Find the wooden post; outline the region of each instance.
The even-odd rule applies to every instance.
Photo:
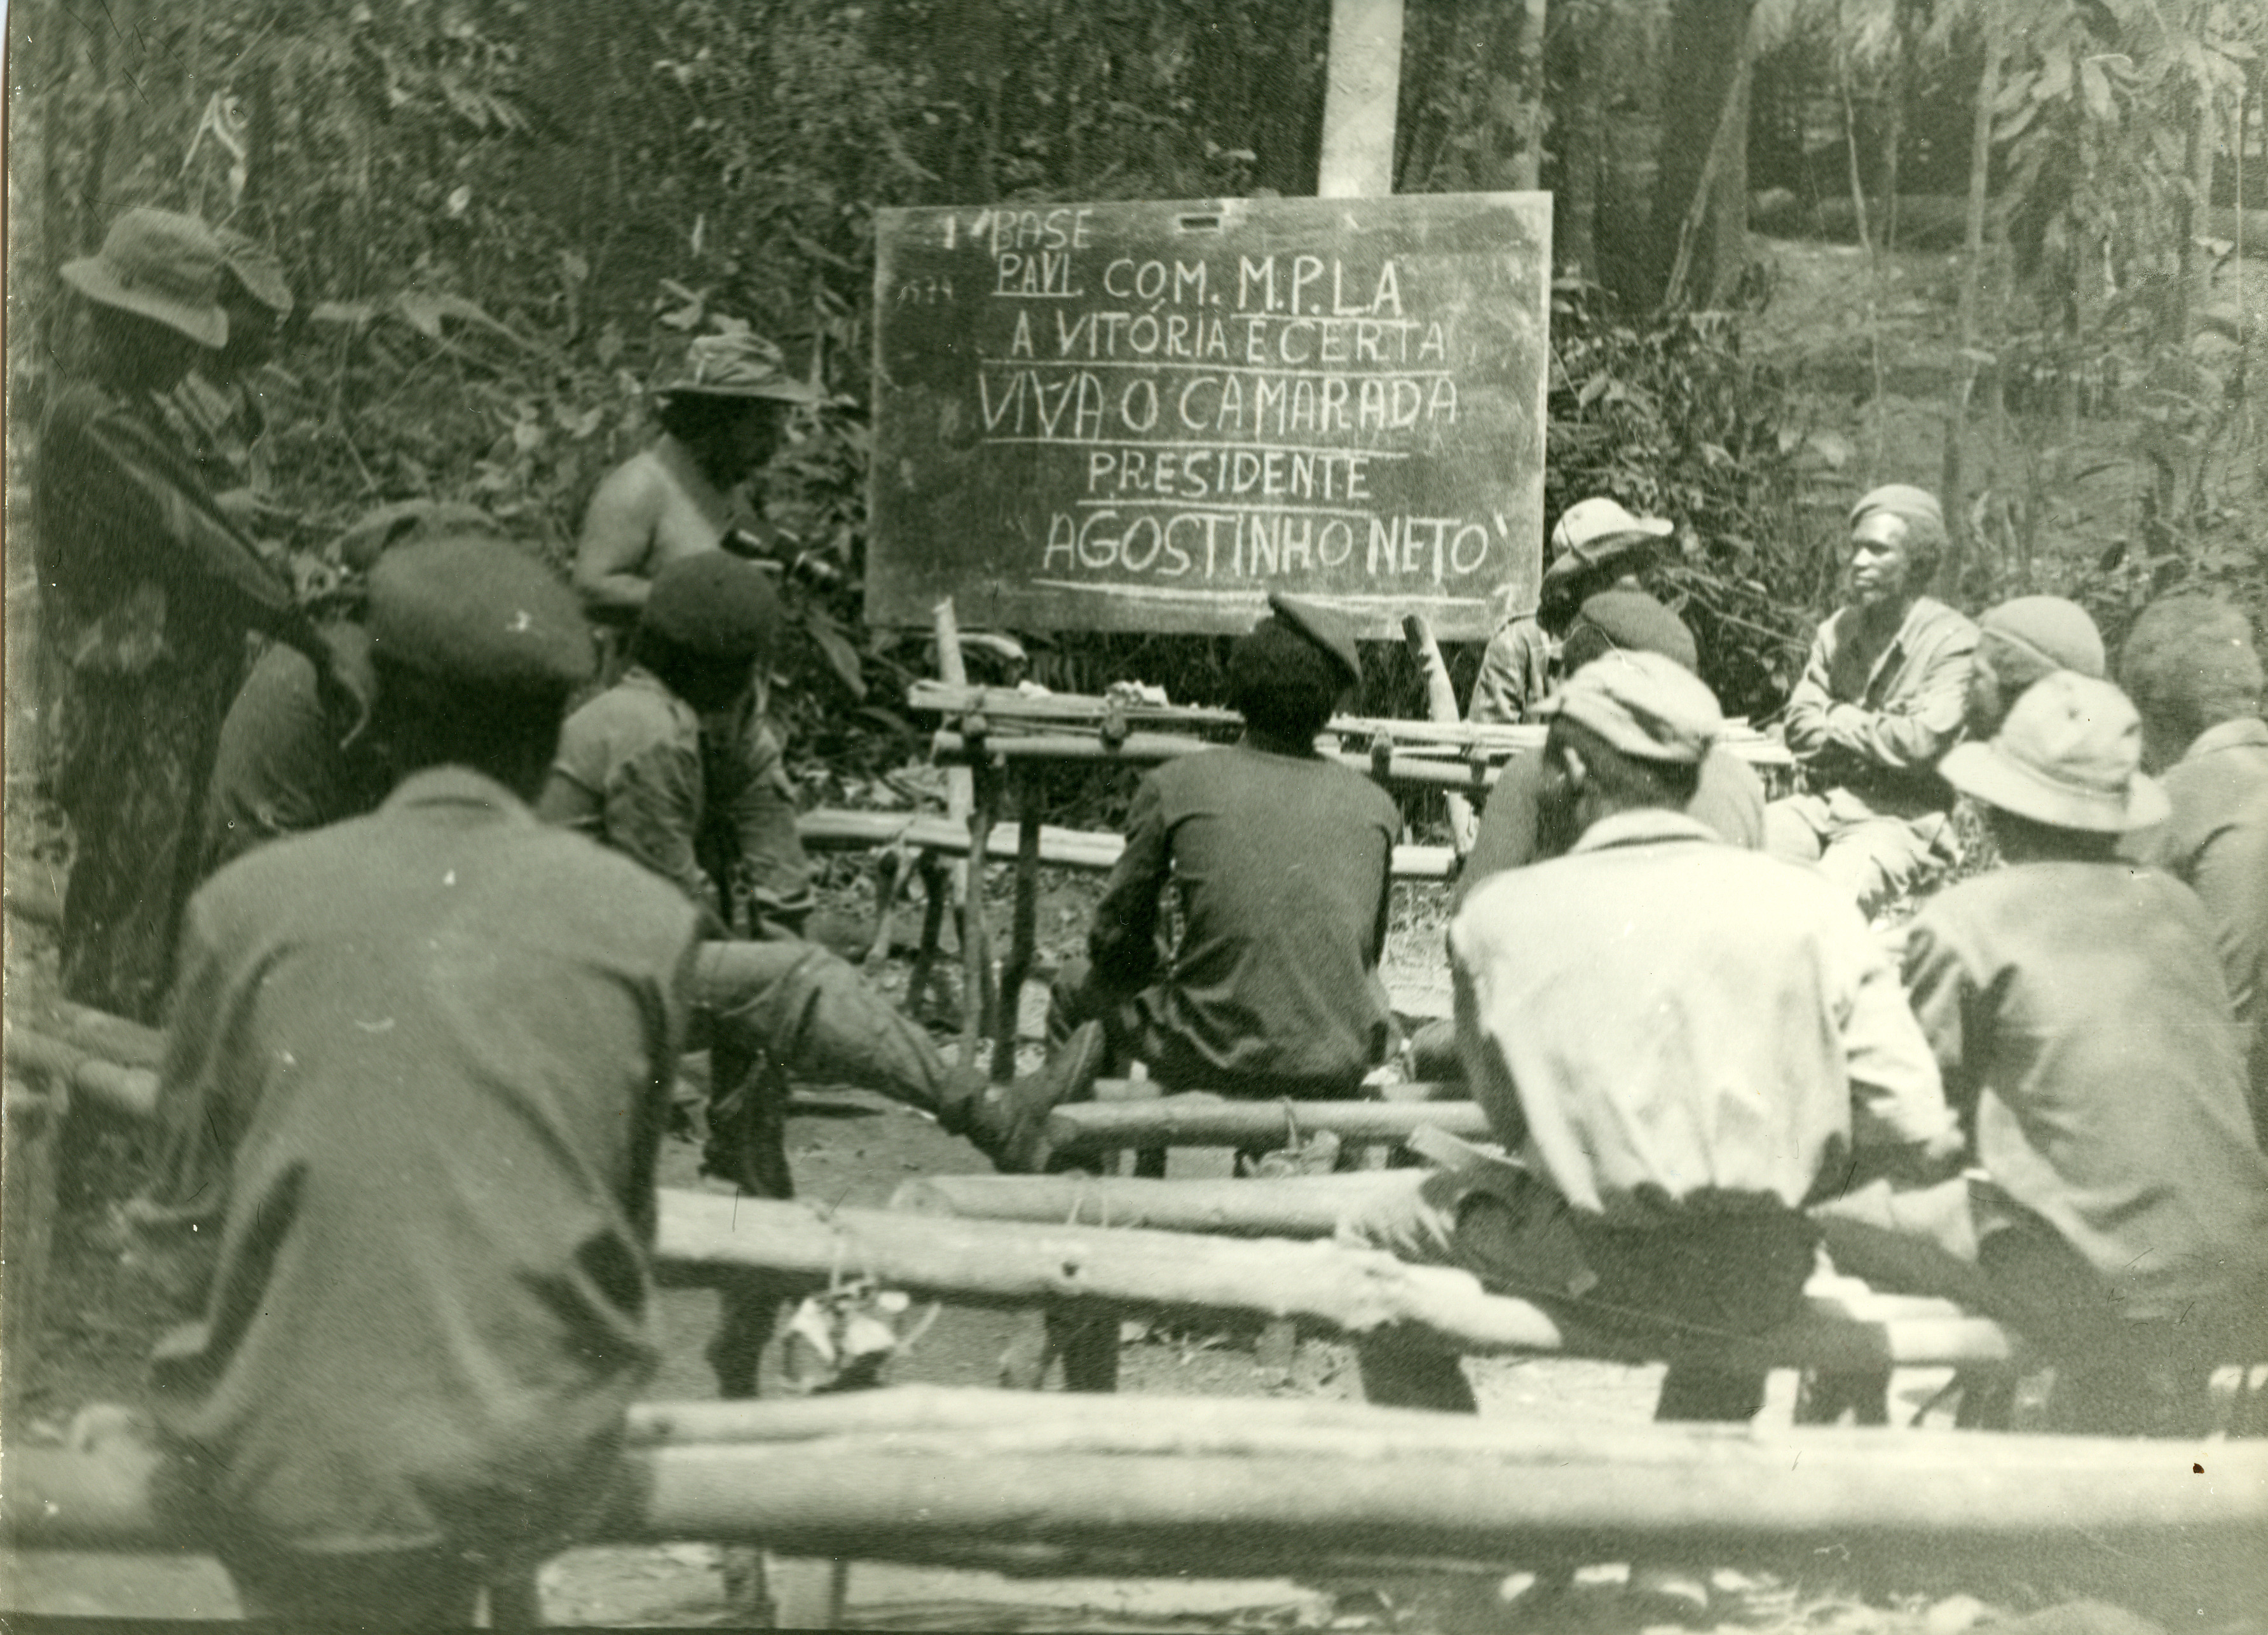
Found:
[[[1387,196],[1394,191],[1393,166],[1404,14],[1403,0],[1333,0],[1317,192],[1321,197]]]
[[[0,1302],[0,1336],[4,1336],[5,1363],[0,1369],[0,1419],[12,1430],[19,1426],[25,1370],[38,1343],[55,1218],[59,1153],[71,1094],[68,1077],[52,1075],[45,1090],[18,1081],[11,1072],[0,1091],[0,1141],[4,1141],[4,1195],[0,1195],[0,1263],[4,1263],[5,1296]]]
[[[1454,724],[1461,719],[1451,678],[1429,622],[1423,614],[1406,615],[1403,622],[1405,643],[1425,681],[1430,720]],[[1459,792],[1448,792],[1446,797],[1453,848],[1460,858],[1469,852],[1477,824],[1470,800]]]
[[[968,818],[969,849],[961,926],[963,971],[962,1023],[960,1061],[968,1066],[981,1066],[984,1037],[990,1020],[991,976],[985,902],[984,858],[990,832],[995,824],[1000,776],[987,753],[983,718],[975,716],[963,719],[963,734],[969,746],[974,798]]]
[[[933,630],[938,648],[940,681],[948,687],[964,688],[968,684],[965,659],[959,634],[955,608],[950,596],[939,601],[932,610]],[[973,808],[974,778],[969,768],[956,764],[946,770],[947,818],[965,826]],[[966,925],[965,909],[969,891],[970,864],[957,858],[946,865],[953,906],[963,913],[956,927],[957,936]],[[909,1008],[915,1008],[920,998],[920,990],[909,986]],[[981,880],[981,855],[974,861]],[[928,976],[917,960],[917,974]]]
[[[1035,961],[1042,819],[1038,763],[1025,763],[1015,772],[1018,813],[1018,847],[1014,877],[1015,893],[1010,950],[999,980],[998,1028],[991,1072],[996,1080],[1006,1081],[1013,1077],[1022,990]]]

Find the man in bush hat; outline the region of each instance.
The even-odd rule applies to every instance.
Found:
[[[2053,596],[2026,596],[2004,602],[1989,610],[1978,621],[1979,637],[1963,708],[1966,736],[1974,741],[1988,741],[1996,735],[2010,708],[2029,687],[2046,675],[2063,669],[2099,680],[2108,674],[2103,643],[2092,618],[2073,601]]]
[[[1562,630],[1587,598],[1612,586],[1638,590],[1637,573],[1649,555],[1675,528],[1668,519],[1635,516],[1611,497],[1597,497],[1579,501],[1564,512],[1550,535],[1550,560],[1539,589],[1537,611],[1508,617],[1485,650],[1467,717],[1474,723],[1519,723],[1548,691],[1552,653],[1550,630]]]
[[[1818,863],[1871,917],[1928,870],[1951,858],[1950,793],[1935,765],[1961,733],[1978,630],[1966,617],[1923,593],[1946,542],[1941,514],[1934,496],[1908,485],[1890,484],[1869,491],[1854,506],[1850,516],[1851,601],[1821,625],[1785,715],[1785,739],[1810,784],[1810,792],[1774,801],[1767,810],[1767,845],[1777,856]]]
[[[785,373],[777,348],[742,328],[693,340],[681,366],[654,390],[661,436],[602,480],[586,511],[575,564],[575,582],[594,622],[625,630],[642,607],[660,569],[673,561],[719,548],[730,534],[740,550],[764,554],[770,527],[740,490],[777,448],[790,409],[825,401],[821,391]]]
[[[633,629],[659,571],[671,563],[723,549],[740,556],[775,556],[776,534],[744,489],[776,449],[791,410],[825,401],[822,392],[784,373],[777,349],[740,326],[693,340],[681,368],[655,391],[661,436],[602,480],[586,512],[575,563],[574,580],[606,644],[605,679],[617,675]],[[703,725],[716,755],[753,769],[745,798],[763,806],[763,819],[742,823],[743,864],[752,906],[775,932],[800,932],[814,904],[810,866],[795,829],[796,806],[778,735],[766,716],[762,683],[756,693],[729,714],[713,716]]]
[[[1050,1033],[1060,1039],[1077,1025],[1100,1021],[1115,1062],[1143,1061],[1167,1086],[1249,1096],[1346,1097],[1385,1056],[1392,1022],[1379,971],[1390,899],[1390,865],[1401,823],[1394,801],[1367,779],[1317,755],[1314,738],[1361,676],[1359,652],[1347,622],[1326,605],[1280,593],[1269,597],[1269,612],[1231,652],[1228,700],[1246,721],[1240,741],[1164,763],[1141,779],[1126,823],[1126,847],[1094,913],[1086,961],[1066,961],[1054,986]],[[1170,882],[1179,890],[1182,935],[1168,958],[1160,948],[1161,896]]]
[[[873,1089],[932,1114],[949,1132],[965,1136],[1004,1169],[1029,1168],[1047,1110],[1091,1084],[1099,1063],[1098,1039],[1059,1056],[1043,1073],[996,1086],[976,1067],[948,1064],[927,1034],[830,951],[797,939],[735,940],[726,923],[719,875],[703,866],[698,842],[704,829],[748,821],[744,795],[750,769],[722,763],[703,747],[700,720],[747,693],[773,643],[779,609],[768,578],[751,563],[715,550],[664,565],[639,619],[623,679],[571,715],[537,810],[549,821],[585,834],[674,885],[701,917],[703,942],[694,970],[695,1042],[711,1050],[704,1172],[756,1197],[788,1197],[793,1189],[784,1148],[784,1074]],[[725,1322],[709,1354],[725,1396],[753,1395],[756,1366],[783,1292],[762,1277],[744,1277],[725,1289]]]
[[[294,304],[291,291],[275,254],[238,232],[213,229],[223,254],[219,301],[228,319],[227,340],[217,350],[200,359],[164,401],[222,512],[240,526],[251,528],[269,504],[273,486],[259,372],[270,358]]]
[[[1935,1173],[1960,1147],[1934,1067],[1884,953],[1845,896],[1815,872],[1730,845],[1686,812],[1722,717],[1707,687],[1669,657],[1609,652],[1581,668],[1546,703],[1548,797],[1571,806],[1576,841],[1567,854],[1484,882],[1469,896],[1449,930],[1459,1042],[1473,1090],[1513,1162],[1437,1142],[1443,1167],[1422,1172],[1341,1226],[1340,1241],[1471,1271],[1493,1289],[1534,1300],[1587,1329],[1656,1346],[1685,1333],[1758,1335],[1798,1315],[1816,1235],[1801,1208],[1864,1160]],[[1456,1358],[1405,1330],[1378,1330],[1358,1347],[1366,1395],[1373,1402],[1473,1412],[1475,1401]],[[1763,1403],[1764,1375],[1675,1365],[1663,1382],[1657,1419],[1738,1421]],[[1706,1578],[1659,1562],[1633,1584],[1671,1604],[1706,1602]]]
[[[379,688],[372,728],[404,776],[377,813],[261,849],[217,873],[192,902],[157,1116],[160,1153],[152,1197],[136,1216],[153,1242],[169,1242],[196,1319],[163,1337],[151,1364],[150,1402],[170,1461],[173,1511],[226,1564],[250,1614],[302,1626],[466,1627],[482,1580],[524,1573],[586,1526],[607,1491],[627,1410],[659,1363],[648,1260],[655,1229],[654,1160],[666,1122],[696,930],[693,909],[644,870],[536,821],[526,805],[546,773],[566,698],[592,672],[591,638],[571,593],[534,558],[495,539],[448,537],[401,548],[372,571],[368,622]]]
[[[60,387],[41,431],[32,475],[55,794],[70,821],[76,846],[62,939],[62,977],[67,998],[146,1022],[155,1021],[167,982],[179,912],[198,869],[196,823],[221,718],[240,675],[247,629],[291,643],[324,667],[329,655],[294,605],[291,588],[215,504],[198,471],[168,428],[158,401],[201,355],[223,345],[229,323],[219,299],[222,252],[202,223],[170,212],[136,208],[118,217],[98,254],[66,263],[61,276],[85,304],[92,349],[91,374]]]
[[[2061,671],[2039,681],[2017,701],[1993,741],[1960,745],[1940,764],[1953,785],[1984,806],[2006,867],[1966,880],[1933,896],[1909,926],[1904,982],[1984,1174],[1918,1193],[1859,1188],[1818,1212],[1836,1264],[1880,1286],[1949,1294],[2013,1324],[2057,1365],[2053,1427],[2080,1434],[2200,1434],[2211,1425],[2205,1381],[2220,1347],[2253,1319],[2268,1263],[2268,1172],[2246,1103],[2242,1048],[2214,954],[2211,926],[2195,895],[2169,875],[2119,860],[2119,840],[2163,821],[2169,802],[2140,770],[2143,731],[2132,705],[2110,683]]]
[[[2172,810],[2167,822],[2132,836],[2125,855],[2167,870],[2195,889],[2213,924],[2224,974],[2239,1020],[2251,1027],[2249,1078],[2255,1128],[2268,1145],[2268,725],[2261,715],[2263,671],[2247,616],[2233,605],[2194,593],[2166,597],[2146,609],[2129,636],[2122,659],[2122,678],[2142,715],[2144,765],[2158,771]]]

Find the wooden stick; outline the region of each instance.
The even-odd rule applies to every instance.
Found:
[[[960,641],[955,608],[951,596],[940,600],[932,609],[933,631],[938,647],[940,680],[946,687],[966,689],[968,681],[964,653]],[[965,831],[974,806],[974,776],[966,767],[954,767],[946,771],[947,818]],[[964,935],[967,924],[966,907],[970,893],[968,863],[957,859],[948,865],[953,905],[957,911],[956,935]],[[909,987],[908,1009],[917,1009],[922,996],[919,988]]]
[[[990,1021],[991,982],[983,858],[996,821],[999,780],[990,762],[980,754],[972,759],[973,803],[968,821],[968,868],[961,927],[964,986],[960,1061],[965,1065],[976,1066]],[[981,746],[981,735],[972,733],[971,739]]]
[[[1428,621],[1422,614],[1406,615],[1403,623],[1406,645],[1418,666],[1426,688],[1429,718],[1436,723],[1455,723],[1461,719],[1452,681]],[[1476,823],[1471,802],[1465,795],[1453,792],[1446,797],[1453,847],[1461,858],[1469,851]],[[1525,146],[1531,152],[1535,142],[1531,133]]]
[[[42,1074],[68,1084],[75,1094],[88,1098],[121,1116],[143,1121],[153,1116],[157,1106],[157,1073],[144,1068],[122,1066],[75,1044],[66,1043],[22,1027],[12,1027],[6,1037],[6,1058],[9,1070]]]
[[[888,1203],[894,1212],[994,1219],[1297,1239],[1327,1238],[1347,1212],[1407,1184],[1406,1177],[1391,1172],[1353,1172],[1341,1175],[1231,1180],[1147,1180],[1131,1177],[968,1175],[921,1177],[902,1183]]]
[[[1058,1154],[1082,1154],[1149,1145],[1204,1145],[1265,1148],[1291,1145],[1295,1137],[1329,1129],[1346,1140],[1401,1141],[1422,1126],[1435,1126],[1468,1139],[1487,1139],[1491,1130],[1478,1105],[1469,1101],[1239,1101],[1200,1094],[1174,1095],[1141,1103],[1091,1102],[1058,1107],[1049,1116],[1048,1139]]]
[[[1035,957],[1037,906],[1042,835],[1041,792],[1036,765],[1020,767],[1017,779],[1018,824],[1013,911],[1009,954],[1000,975],[998,1025],[991,1072],[993,1079],[1003,1082],[1013,1078],[1022,991]]]

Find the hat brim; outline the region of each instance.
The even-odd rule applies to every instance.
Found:
[[[1956,746],[1938,762],[1938,773],[1955,789],[1992,806],[2048,826],[2093,832],[2120,834],[2155,827],[2170,814],[2170,802],[2157,780],[2137,772],[2123,794],[2079,787],[2053,779],[2007,755],[1993,744],[1971,741]]]
[[[829,401],[826,393],[801,383],[784,382],[743,386],[713,383],[679,382],[662,385],[652,389],[656,398],[696,396],[769,401],[797,406],[817,405]]]
[[[226,342],[228,328],[225,313],[217,303],[207,309],[125,286],[97,256],[67,261],[60,270],[63,279],[79,294],[99,304],[152,320],[172,328],[208,349],[217,350]]]
[[[1545,571],[1541,584],[1555,589],[1577,577],[1611,566],[1646,550],[1673,530],[1674,525],[1664,521],[1658,529],[1625,530],[1595,537],[1565,547]]]

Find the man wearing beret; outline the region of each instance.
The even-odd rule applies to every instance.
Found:
[[[2144,764],[2160,775],[2172,811],[2165,822],[2130,838],[2125,855],[2167,870],[2196,891],[2213,923],[2227,983],[2240,1021],[2249,1025],[2251,1113],[2264,1145],[2268,1146],[2268,722],[2262,718],[2263,671],[2248,617],[2234,605],[2193,593],[2166,597],[2146,609],[2130,634],[2122,658],[2122,677],[2142,716]]]
[[[173,1243],[195,1319],[164,1336],[152,1359],[151,1402],[169,1461],[169,1505],[230,1569],[248,1613],[303,1625],[465,1626],[483,1580],[523,1573],[585,1527],[606,1491],[628,1407],[657,1366],[648,1257],[655,1231],[654,1164],[685,1019],[697,921],[690,905],[644,870],[535,820],[526,804],[546,774],[566,698],[591,673],[593,645],[573,596],[533,558],[493,539],[441,538],[391,552],[372,573],[368,623],[379,687],[372,729],[403,777],[377,813],[263,847],[217,873],[191,902],[157,1113],[161,1159],[142,1225]]]
[[[2011,707],[2034,682],[2059,670],[2102,680],[2107,675],[2106,656],[2101,636],[2091,617],[2078,604],[2059,597],[2040,595],[2017,598],[1994,607],[1978,619],[1979,637],[1970,674],[1964,710],[1965,733],[1971,741],[1988,742],[1997,734]]]
[[[1609,587],[1638,590],[1637,570],[1675,526],[1668,519],[1635,516],[1611,497],[1594,497],[1569,505],[1550,534],[1551,559],[1538,591],[1537,611],[1507,619],[1485,649],[1466,718],[1476,723],[1519,723],[1546,694],[1551,670],[1552,645],[1549,631],[1563,630],[1587,598]]]
[[[1922,593],[1945,543],[1942,518],[1935,497],[1918,489],[1893,483],[1865,494],[1851,512],[1850,567],[1852,600],[1819,627],[1805,670],[1786,708],[1785,740],[1805,773],[1811,792],[1775,801],[1767,810],[1767,846],[1778,857],[1818,863],[1871,916],[1952,853],[1951,793],[1934,767],[1961,734],[1977,630],[1965,616]]]
[[[1881,1287],[1948,1294],[2013,1324],[2057,1366],[2051,1425],[2076,1434],[2201,1435],[2211,1425],[2207,1375],[2256,1315],[2268,1267],[2268,1172],[2246,1103],[2242,1049],[2214,954],[2211,926],[2196,896],[2169,874],[2120,860],[2119,841],[2166,818],[2165,793],[2140,770],[2143,731],[2133,707],[2110,683],[2062,671],[2040,680],[2017,701],[1993,741],[1959,745],[1941,763],[1953,785],[1984,806],[2005,867],[1966,880],[1933,896],[1910,924],[1904,957],[1905,986],[1982,1170],[1919,1192],[1859,1187],[1818,1211],[1836,1264]]]
[[[221,718],[242,674],[245,633],[256,630],[298,647],[321,671],[328,654],[294,604],[291,587],[219,509],[167,423],[159,401],[197,358],[226,341],[229,321],[219,298],[222,251],[203,223],[171,212],[137,208],[119,217],[98,254],[66,263],[61,276],[85,303],[92,349],[91,377],[64,383],[48,412],[32,472],[55,795],[70,821],[76,844],[60,947],[63,991],[71,999],[149,1023],[156,1021],[169,980],[180,911],[198,872],[197,821]]]
[[[1062,1039],[1073,1026],[1100,1020],[1116,1062],[1144,1061],[1166,1085],[1241,1096],[1329,1098],[1349,1096],[1387,1051],[1392,1020],[1379,969],[1388,922],[1392,852],[1401,828],[1397,807],[1373,782],[1317,755],[1314,739],[1360,675],[1359,652],[1345,622],[1321,604],[1277,593],[1267,615],[1233,648],[1227,670],[1230,701],[1246,721],[1239,743],[1175,759],[1145,775],[1134,795],[1124,850],[1095,909],[1086,961],[1067,961],[1054,986],[1050,1033]],[[1169,883],[1178,887],[1183,930],[1169,957],[1160,947],[1161,895]]]
[[[1548,799],[1572,808],[1569,852],[1482,883],[1466,901],[1449,930],[1460,1047],[1475,1094],[1513,1162],[1437,1144],[1446,1162],[1342,1225],[1340,1241],[1473,1271],[1485,1285],[1649,1347],[1673,1347],[1681,1337],[1762,1334],[1797,1315],[1816,1236],[1801,1209],[1865,1160],[1934,1172],[1960,1145],[1933,1063],[1885,954],[1843,894],[1812,871],[1732,846],[1686,812],[1722,716],[1705,685],[1670,658],[1629,652],[1594,659],[1546,703]],[[1366,1394],[1374,1402],[1472,1412],[1475,1402],[1456,1357],[1398,1329],[1368,1337],[1359,1349]],[[1762,1405],[1764,1376],[1678,1364],[1663,1381],[1658,1419],[1741,1420]],[[1670,1601],[1707,1596],[1698,1573],[1648,1577]]]

